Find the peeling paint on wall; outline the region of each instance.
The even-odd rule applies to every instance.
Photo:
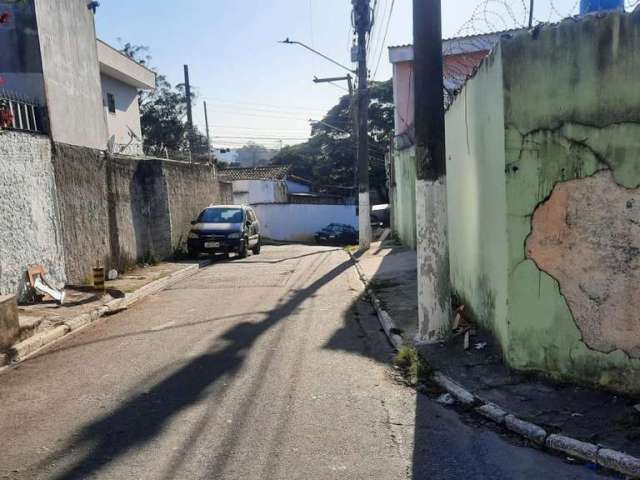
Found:
[[[616,184],[610,171],[603,171],[591,177],[559,183],[549,199],[535,210],[532,222],[533,230],[527,242],[527,256],[533,260],[540,269],[556,279],[586,344],[592,349],[605,353],[620,349],[635,358],[640,358],[640,244],[640,189],[627,189]]]

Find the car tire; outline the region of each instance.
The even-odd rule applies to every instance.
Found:
[[[187,253],[187,257],[190,259],[198,259],[200,252],[196,250],[194,250],[188,249]]]
[[[247,257],[248,255],[248,239],[245,238],[244,242],[242,244],[238,253],[239,258],[243,259]]]
[[[259,255],[261,250],[261,240],[259,237],[257,244],[253,247],[252,251],[254,255]]]

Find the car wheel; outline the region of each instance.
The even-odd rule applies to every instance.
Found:
[[[247,257],[248,255],[248,239],[245,239],[245,240],[242,244],[238,253],[239,258],[243,259]]]
[[[200,253],[199,251],[195,250],[188,249],[187,254],[188,258],[192,259],[196,259],[199,257]]]
[[[259,255],[261,250],[261,240],[259,237],[257,244],[253,247],[252,251],[254,255]]]

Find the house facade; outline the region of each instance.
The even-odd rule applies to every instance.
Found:
[[[290,174],[290,166],[270,166],[272,167],[232,168],[218,170],[218,178],[223,181],[231,182],[233,186],[234,203],[253,206],[261,223],[263,236],[272,240],[285,241],[312,241],[315,233],[331,223],[340,223],[350,225],[357,228],[357,216],[356,207],[349,198],[329,194],[313,192],[311,181]]]
[[[130,155],[143,155],[141,126],[140,119],[139,96],[140,90],[154,90],[156,86],[156,76],[154,72],[131,59],[101,40],[97,40],[97,46],[101,85],[101,90],[107,129],[110,145],[115,153]]]
[[[219,178],[223,181],[231,182],[233,186],[234,203],[250,205],[281,203],[288,203],[290,194],[309,194],[313,187],[310,181],[291,175],[289,166],[272,166],[268,167],[240,168],[232,168],[222,169],[218,171]]]
[[[0,49],[0,97],[11,102],[10,108],[16,129],[47,132],[54,142],[105,150],[111,136],[115,145],[132,145],[131,139],[140,143],[141,139],[137,89],[155,89],[155,74],[96,39],[94,12],[86,0],[27,0],[19,3],[0,1],[0,11],[8,13],[8,21],[0,29],[0,43],[9,47]],[[39,115],[23,115],[22,110],[32,106]],[[61,35],[60,32],[73,32],[73,35]]]
[[[389,47],[389,57],[393,67],[393,87],[395,114],[395,132],[393,150],[389,163],[389,181],[392,227],[403,243],[412,248],[416,249],[416,204],[415,181],[416,175],[414,113],[414,71],[413,67],[414,53],[412,45]],[[474,73],[482,61],[501,38],[516,33],[516,30],[482,35],[454,38],[443,40],[443,66],[445,97],[445,102],[448,107],[468,77]]]

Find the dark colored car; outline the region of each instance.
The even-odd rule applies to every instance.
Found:
[[[318,232],[314,235],[316,242],[322,244],[348,245],[357,244],[359,239],[358,231],[353,227],[349,225],[332,223]]]
[[[238,253],[241,258],[245,258],[250,250],[257,256],[260,252],[261,246],[260,225],[254,210],[250,207],[238,205],[212,205],[201,212],[197,220],[192,222],[193,227],[189,234],[187,244],[189,256],[196,257],[202,253],[214,254],[219,253]]]

